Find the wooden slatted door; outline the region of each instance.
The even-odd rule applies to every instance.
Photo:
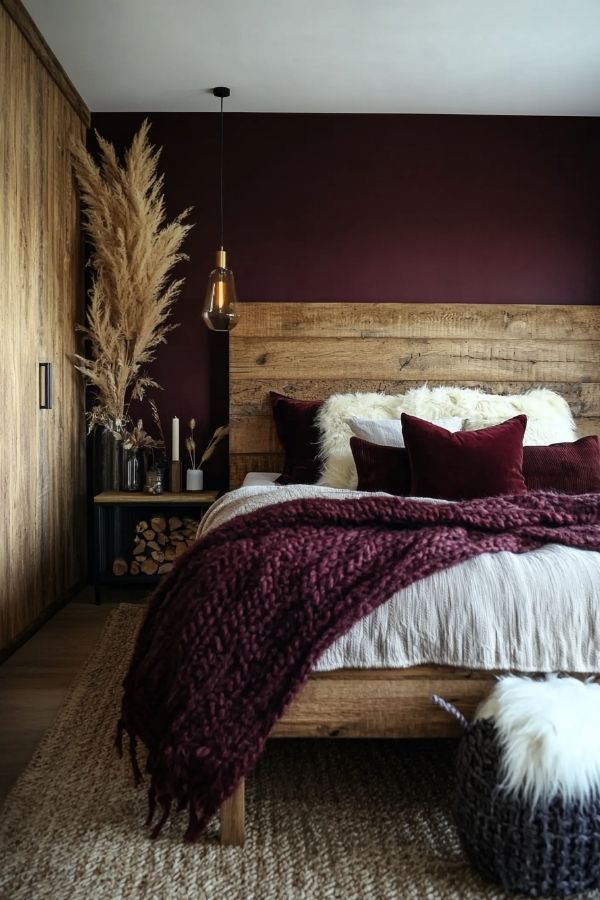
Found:
[[[0,649],[4,649],[27,630],[45,610],[85,576],[85,488],[83,387],[71,364],[77,344],[75,325],[83,320],[83,302],[78,204],[70,160],[71,138],[85,139],[85,123],[49,72],[49,49],[43,59],[35,52],[36,32],[25,35],[22,28],[35,29],[22,7],[13,0],[8,6],[0,4],[0,188],[3,204],[0,222],[0,332],[3,341],[0,356],[0,496],[2,500],[0,527]],[[53,365],[53,409],[40,410],[39,364],[46,362]]]

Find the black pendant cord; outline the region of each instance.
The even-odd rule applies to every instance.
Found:
[[[224,126],[223,103],[223,96],[220,99],[220,246],[222,250],[224,247],[224,228],[223,223],[224,219],[223,204],[223,184],[224,162]]]

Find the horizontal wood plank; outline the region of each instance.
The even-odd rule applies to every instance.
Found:
[[[270,737],[354,738],[359,737],[382,738],[436,738],[457,736],[462,733],[455,720],[433,704],[432,695],[437,694],[456,706],[470,722],[480,702],[489,694],[499,672],[430,665],[421,665],[403,669],[345,669],[322,673],[313,673],[272,731]],[[594,673],[580,673],[579,677]]]
[[[300,334],[306,337],[370,337],[439,338],[541,339],[556,340],[558,336],[564,339],[600,339],[600,306],[504,304],[420,303],[306,303],[290,302],[276,303],[250,302],[243,304],[243,314],[236,329],[236,337],[293,337]]]
[[[398,381],[403,374],[408,379],[437,379],[450,382],[461,380],[540,382],[558,381],[574,383],[600,381],[600,341],[538,341],[526,340],[511,342],[497,340],[429,338],[410,339],[398,338],[349,338],[342,340],[331,338],[268,338],[240,337],[230,344],[230,376],[233,381],[274,378],[285,379],[293,372],[296,379],[314,379],[316,374],[332,380],[393,378]]]
[[[354,738],[359,737],[383,738],[446,737],[460,735],[460,729],[454,719],[433,704],[432,694],[438,694],[455,704],[470,720],[479,704],[489,692],[495,678],[495,673],[455,670],[445,667],[424,666],[397,670],[341,670],[329,673],[317,673],[311,677],[272,731],[270,737]]]
[[[346,392],[359,392],[370,391],[391,394],[399,394],[424,385],[423,379],[413,380],[390,380],[359,378],[345,379],[342,386],[339,381],[322,378],[316,372],[313,378],[299,380],[292,377],[285,379],[275,379],[235,380],[230,387],[230,408],[233,417],[271,414],[270,391],[302,399],[325,399],[342,389]],[[543,387],[555,391],[567,400],[573,414],[577,418],[600,416],[600,373],[597,381],[585,383],[559,382],[533,382],[525,384],[517,381],[496,381],[492,382],[453,380],[452,384],[459,387],[480,389],[495,394],[518,394],[530,389]],[[428,378],[426,383],[430,387],[445,385],[449,382]]]
[[[207,491],[164,492],[160,494],[154,494],[139,492],[106,491],[94,496],[94,503],[101,505],[112,505],[116,504],[157,506],[166,505],[196,505],[213,503],[217,498],[219,492],[215,490],[205,490]]]

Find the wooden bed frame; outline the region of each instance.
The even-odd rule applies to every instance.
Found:
[[[270,413],[269,390],[301,398],[322,398],[341,391],[377,391],[400,393],[424,383],[480,387],[493,393],[520,393],[537,386],[549,387],[568,399],[581,435],[600,433],[600,306],[551,306],[472,304],[258,303],[244,303],[240,323],[230,336],[230,487],[238,487],[248,471],[281,471],[282,454]],[[459,734],[455,722],[431,703],[431,694],[438,693],[457,705],[469,718],[488,691],[496,673],[437,666],[419,666],[409,669],[353,670],[314,674],[272,732],[271,738],[383,738],[450,737]],[[244,781],[221,809],[221,843],[237,845],[244,843]]]

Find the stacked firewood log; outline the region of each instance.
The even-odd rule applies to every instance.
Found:
[[[113,560],[112,570],[114,575],[121,576],[126,574],[135,575],[165,575],[173,568],[174,560],[194,542],[199,523],[191,518],[154,516],[149,520],[142,520],[137,523],[131,559],[118,557]]]

